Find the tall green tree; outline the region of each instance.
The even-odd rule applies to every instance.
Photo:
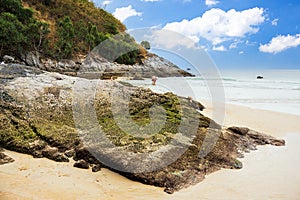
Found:
[[[47,41],[47,36],[50,32],[49,27],[50,26],[46,23],[34,20],[31,20],[29,24],[27,25],[25,29],[27,37],[28,43],[34,50],[38,51],[44,48],[46,46],[44,46]]]
[[[57,42],[58,56],[60,58],[68,58],[72,56],[74,46],[75,30],[72,22],[70,18],[71,17],[66,16],[61,20],[59,20],[58,25],[58,31],[57,29],[58,35],[58,44]]]
[[[25,28],[22,23],[18,20],[16,16],[10,13],[5,12],[0,14],[0,46],[0,55],[7,54],[20,54],[23,49],[23,48],[26,44],[26,37],[24,34],[24,30]]]

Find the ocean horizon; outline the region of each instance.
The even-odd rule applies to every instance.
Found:
[[[156,92],[162,93],[171,91],[181,96],[186,96],[184,97],[192,96],[199,101],[204,100],[214,101],[219,99],[213,99],[211,94],[215,87],[208,87],[208,81],[215,82],[217,88],[224,90],[224,97],[225,103],[240,105],[258,109],[268,110],[285,113],[296,115],[300,115],[300,70],[256,70],[224,70],[220,71],[220,77],[211,79],[203,76],[189,77],[181,78],[177,77],[167,78],[158,78],[156,87],[151,84],[151,80],[147,79],[141,81],[139,80],[134,80],[128,81],[134,85],[149,88]],[[257,79],[257,76],[262,76],[264,79]],[[189,90],[185,87],[190,87],[190,90]]]

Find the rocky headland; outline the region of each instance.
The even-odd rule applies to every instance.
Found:
[[[146,58],[141,63],[137,63],[133,65],[120,64],[116,62],[110,62],[106,59],[97,53],[92,52],[85,56],[84,55],[80,55],[73,59],[65,59],[57,60],[39,56],[41,55],[37,52],[30,52],[23,55],[20,59],[16,59],[10,56],[3,56],[3,62],[5,63],[26,65],[27,66],[32,66],[43,71],[54,72],[71,76],[78,76],[91,79],[100,79],[104,80],[115,79],[122,77],[129,79],[136,79],[151,78],[152,76],[165,77],[182,77],[195,76],[187,71],[181,69],[177,66],[169,61],[155,54],[148,53]]]
[[[91,168],[95,173],[105,167],[136,181],[164,188],[167,193],[172,193],[188,186],[202,181],[206,175],[223,168],[232,169],[241,169],[243,164],[237,159],[242,157],[244,152],[255,150],[257,145],[269,144],[279,146],[285,145],[285,141],[243,127],[222,127],[210,119],[201,114],[202,104],[185,97],[179,97],[172,93],[158,94],[148,89],[138,88],[116,81],[99,79],[110,79],[114,76],[144,78],[154,75],[161,76],[188,75],[164,60],[156,56],[152,56],[147,59],[144,65],[127,66],[107,62],[96,57],[88,58],[82,61],[42,61],[30,66],[23,63],[15,64],[9,63],[0,65],[0,146],[7,149],[29,154],[36,158],[45,157],[58,162],[69,162],[70,158],[76,161],[73,167]],[[152,123],[157,124],[164,120],[163,126],[157,132],[142,136],[133,134],[134,130],[129,127],[125,130],[120,127],[115,116],[122,116],[124,110],[116,108],[112,111],[113,101],[124,102],[125,98],[113,99],[113,93],[129,94],[128,114],[132,121],[141,127],[145,127]],[[100,138],[88,115],[79,112],[93,108],[97,124],[103,132]],[[151,118],[152,106],[160,105],[156,118]],[[1,164],[14,161],[0,152]],[[169,163],[149,171],[149,163],[158,164],[162,162]],[[198,153],[209,146],[213,146],[209,153],[202,156]],[[102,136],[106,138],[105,142],[99,142]],[[89,96],[90,89],[93,95]]]

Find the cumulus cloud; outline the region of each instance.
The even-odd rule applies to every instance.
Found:
[[[113,14],[114,16],[122,22],[124,22],[127,18],[135,16],[140,16],[143,14],[140,12],[138,12],[134,9],[133,9],[131,5],[130,5],[126,7],[116,8]]]
[[[144,37],[148,40],[151,41],[151,46],[159,48],[163,47],[164,48],[171,49],[176,47],[176,48],[181,46],[189,48],[193,48],[196,47],[195,42],[189,38],[183,35],[176,32],[171,31],[162,29],[160,30],[152,30],[150,34]]]
[[[300,34],[296,34],[298,35],[289,35],[285,36],[281,35],[273,38],[272,39],[268,44],[260,45],[259,50],[262,52],[269,53],[273,53],[275,54],[281,52],[290,48],[299,46],[300,44]]]
[[[260,30],[258,26],[266,20],[264,13],[264,9],[255,7],[247,10],[239,11],[232,9],[227,12],[217,8],[214,8],[207,11],[201,16],[190,20],[185,19],[180,22],[174,22],[166,24],[165,29],[171,30],[185,35],[191,38],[197,38],[199,41],[201,37],[212,42],[214,46],[225,41],[244,37],[248,34],[252,34],[256,33]]]
[[[213,46],[212,50],[217,51],[227,51],[227,50],[223,45],[221,46]]]
[[[220,2],[216,0],[205,0],[205,4],[208,6],[212,6],[217,4]]]

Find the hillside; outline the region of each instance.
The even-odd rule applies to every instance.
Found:
[[[109,38],[116,34],[120,33],[120,40],[114,42],[120,46],[137,46],[136,50],[128,53],[117,59],[116,62],[127,64],[134,64],[141,61],[145,54],[146,50],[135,42],[136,41],[125,32],[126,27],[109,13],[100,8],[98,8],[91,2],[87,0],[22,0],[1,0],[0,5],[0,31],[0,41],[1,45],[0,54],[1,57],[6,54],[12,55],[20,57],[25,53],[29,51],[36,51],[40,53],[42,57],[48,57],[58,59],[73,58],[79,55],[86,55],[96,46],[101,42]]]

